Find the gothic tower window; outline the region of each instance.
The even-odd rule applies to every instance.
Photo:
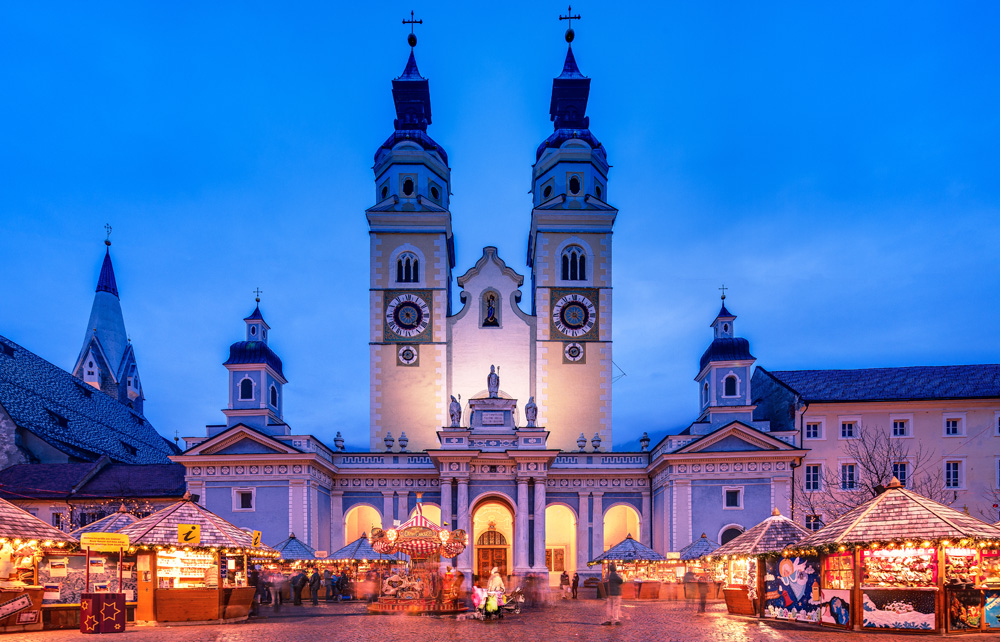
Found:
[[[734,397],[738,395],[737,388],[738,388],[737,377],[734,375],[728,375],[724,381],[724,396],[730,397]]]
[[[276,387],[272,385],[270,388],[270,405],[274,407],[278,407],[278,393]]]
[[[253,393],[253,384],[252,380],[248,378],[244,378],[240,383],[239,389],[240,391],[240,400],[252,400],[254,396]]]
[[[583,249],[579,246],[575,245],[570,245],[563,250],[561,258],[561,276],[563,281],[582,281],[586,280],[586,256]]]
[[[400,283],[415,283],[419,281],[419,262],[417,256],[410,252],[404,252],[398,256],[397,262],[396,281]]]

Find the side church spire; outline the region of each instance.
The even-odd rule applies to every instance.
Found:
[[[128,405],[141,414],[144,396],[138,372],[134,349],[126,332],[117,285],[110,253],[110,226],[106,226],[107,236],[105,242],[106,250],[98,280],[89,320],[82,347],[72,371],[75,377]]]

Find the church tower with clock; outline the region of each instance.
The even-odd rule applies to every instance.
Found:
[[[569,46],[562,72],[553,82],[550,111],[555,131],[538,147],[532,173],[533,206],[528,243],[528,264],[533,282],[532,309],[537,318],[535,395],[540,423],[550,430],[549,447],[573,451],[581,432],[588,443],[598,436],[606,449],[611,449],[612,313],[612,229],[618,211],[607,203],[608,160],[603,146],[590,131],[586,110],[591,80],[579,71],[572,48],[573,30],[565,32]]]
[[[431,121],[431,106],[428,81],[419,74],[413,50],[417,38],[411,33],[409,41],[412,50],[402,75],[391,82],[396,114],[393,132],[377,150],[374,158],[375,204],[366,211],[370,234],[370,438],[372,450],[381,450],[390,439],[413,441],[415,446],[436,443],[436,429],[447,422],[446,388],[447,336],[446,320],[449,313],[454,250],[449,204],[450,172],[446,151],[426,133]]]

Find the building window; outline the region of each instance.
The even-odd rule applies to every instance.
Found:
[[[822,528],[823,524],[820,515],[806,515],[805,520],[805,525],[806,529],[812,531],[816,531]]]
[[[805,477],[804,482],[806,491],[817,491],[821,490],[822,480],[822,464],[807,464],[805,467]]]
[[[705,382],[703,388],[703,404],[707,405],[709,401],[709,386],[708,382]]]
[[[724,497],[724,509],[743,509],[743,487],[723,487]]]
[[[902,419],[895,419],[892,423],[892,437],[910,437],[909,421]]]
[[[964,417],[956,416],[949,416],[944,418],[944,436],[960,436],[964,435]]]
[[[587,279],[586,272],[586,255],[584,251],[580,246],[574,245],[569,245],[562,251],[561,260],[561,278],[565,281],[583,281]]]
[[[51,513],[51,522],[52,526],[61,530],[63,522],[63,513]]]
[[[278,393],[276,388],[273,384],[270,388],[270,405],[274,407],[278,407]]]
[[[735,397],[738,393],[738,384],[737,377],[731,374],[726,377],[724,381],[724,396],[729,397]]]
[[[857,490],[857,466],[853,463],[845,463],[841,465],[841,490]]]
[[[232,492],[232,510],[235,512],[250,512],[255,510],[255,500],[256,488],[234,488]]]
[[[944,473],[945,481],[945,488],[950,489],[959,489],[963,487],[962,470],[962,461],[946,461]]]
[[[995,411],[995,418],[994,422],[995,428],[995,434],[1000,436],[1000,411]]]
[[[892,474],[900,483],[904,488],[907,484],[908,478],[908,464],[905,462],[895,462],[892,466]]]
[[[416,255],[410,252],[403,252],[398,257],[397,262],[396,281],[400,283],[415,283],[419,281],[419,263]]]
[[[581,188],[581,184],[579,176],[574,175],[569,178],[569,189],[571,194],[575,195],[579,193]]]
[[[805,425],[805,439],[822,439],[822,423],[818,422],[807,422]]]
[[[841,421],[841,439],[852,439],[857,437],[857,421]]]
[[[250,378],[245,378],[239,383],[240,397],[241,400],[251,400],[254,398],[253,389],[253,382]]]

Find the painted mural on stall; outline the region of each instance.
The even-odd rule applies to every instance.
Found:
[[[987,590],[985,593],[985,600],[984,617],[986,629],[1000,629],[1000,591],[994,590]]]
[[[933,630],[935,626],[935,590],[873,589],[864,591],[862,601],[863,626],[867,628],[879,628],[921,630]]]
[[[850,627],[851,623],[851,597],[852,591],[848,589],[821,589],[821,623],[834,626]]]
[[[813,622],[820,622],[822,604],[818,572],[819,564],[818,558],[810,557],[792,557],[768,560],[765,566],[765,617]]]
[[[982,603],[983,596],[981,591],[975,590],[953,590],[948,592],[948,628],[953,631],[976,630],[981,628],[983,608]]]

